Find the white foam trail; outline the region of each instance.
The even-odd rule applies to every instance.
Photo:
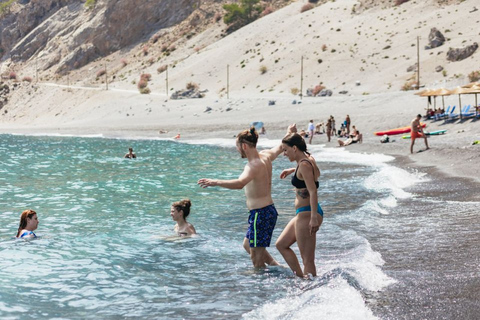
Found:
[[[364,186],[369,189],[379,192],[387,192],[398,199],[405,199],[411,197],[411,193],[402,190],[419,182],[426,181],[425,174],[416,172],[411,173],[403,169],[387,165],[384,165],[376,172],[367,178],[364,182]],[[382,203],[388,202],[386,199]]]
[[[308,147],[312,154],[315,158],[317,162],[332,162],[348,164],[353,164],[369,166],[379,166],[391,161],[394,160],[394,157],[382,154],[352,153],[348,151],[343,148],[326,148],[322,146],[310,146]]]
[[[353,319],[364,320],[377,319],[366,305],[360,293],[348,284],[346,280],[338,277],[329,282],[327,285],[300,293],[294,294],[286,298],[281,299],[274,303],[268,303],[248,313],[243,315],[243,319],[323,319],[336,320]]]
[[[17,136],[28,136],[43,137],[41,136],[50,137],[72,137],[91,138],[104,138],[106,137],[102,134],[71,134],[51,133],[24,133],[18,134],[20,133],[12,133],[12,135]]]

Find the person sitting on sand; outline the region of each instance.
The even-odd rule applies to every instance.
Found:
[[[37,237],[33,231],[37,229],[39,223],[37,215],[37,213],[33,210],[28,209],[28,210],[23,211],[21,215],[20,220],[18,231],[16,237],[17,238],[35,238]]]
[[[362,141],[362,135],[359,131],[355,129],[356,130],[352,130],[352,135],[348,136],[350,137],[344,141],[343,141],[340,139],[338,139],[339,146],[345,146],[349,145],[353,143],[361,143]]]
[[[321,134],[325,133],[325,130],[324,123],[317,123],[315,127],[315,134]]]
[[[134,153],[133,152],[133,148],[132,149],[130,146],[129,151],[126,155],[125,153],[124,159],[125,158],[133,159],[136,158],[136,154]]]
[[[186,219],[190,212],[191,202],[188,198],[180,201],[174,202],[171,207],[171,211],[170,214],[172,218],[176,223],[174,230],[180,237],[186,236],[190,236],[196,234],[196,231],[193,225],[187,222]]]
[[[299,133],[300,136],[305,139],[308,138],[308,133],[306,131],[302,129]]]

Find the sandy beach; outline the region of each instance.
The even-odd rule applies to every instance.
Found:
[[[285,128],[291,123],[296,123],[299,130],[306,129],[310,118],[316,123],[325,122],[331,114],[335,117],[337,130],[348,113],[352,122],[363,135],[363,143],[344,147],[351,152],[387,154],[402,158],[405,166],[425,170],[433,167],[446,174],[480,181],[480,173],[475,168],[480,152],[478,145],[471,145],[474,141],[480,139],[480,122],[474,118],[451,121],[443,121],[425,120],[427,131],[447,130],[445,135],[428,137],[430,150],[418,153],[425,148],[423,139],[417,139],[414,148],[414,154],[409,154],[410,139],[401,139],[402,135],[390,136],[390,143],[380,143],[380,137],[372,133],[408,125],[417,114],[425,112],[426,98],[419,97],[410,92],[403,92],[358,96],[306,97],[302,99],[273,94],[269,97],[252,97],[224,99],[194,99],[175,101],[158,96],[148,96],[112,91],[86,92],[87,97],[67,113],[55,116],[55,109],[48,111],[49,105],[40,103],[35,116],[25,114],[18,122],[25,122],[24,117],[32,121],[27,127],[21,123],[2,123],[0,129],[1,133],[51,133],[81,135],[90,134],[102,134],[108,137],[123,137],[134,138],[147,137],[172,138],[180,132],[182,138],[190,139],[219,138],[233,138],[240,131],[246,128],[254,121],[263,121],[267,132],[264,138],[279,139],[283,136]],[[337,137],[332,137],[331,142],[327,141],[326,133],[314,136],[313,144],[321,144],[327,147],[338,147]],[[39,86],[39,90],[50,100],[49,91],[55,89]],[[67,117],[75,118],[63,124],[61,119]],[[275,100],[275,105],[268,105],[269,100]],[[63,91],[63,95],[68,96],[71,92]],[[63,99],[56,94],[57,99]],[[298,104],[291,104],[295,100]],[[211,110],[206,112],[208,106]]]

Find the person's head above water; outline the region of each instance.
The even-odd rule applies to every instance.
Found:
[[[19,237],[22,230],[34,231],[38,226],[39,222],[37,217],[37,213],[33,210],[28,209],[28,210],[23,211],[20,217],[20,221],[18,231],[16,237]]]
[[[178,221],[179,219],[180,218],[184,220],[187,218],[190,212],[191,202],[189,199],[184,199],[180,201],[178,201],[173,203],[171,207],[171,215],[174,221]]]

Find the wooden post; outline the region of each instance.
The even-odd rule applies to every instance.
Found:
[[[229,99],[229,65],[227,65],[227,99]]]
[[[419,36],[417,36],[417,90],[421,89],[420,88],[420,55],[419,40]]]
[[[168,101],[168,93],[169,95],[168,90],[168,66],[167,64],[166,71],[166,98]]]
[[[301,56],[301,76],[300,93],[300,98],[302,101],[303,95],[303,56]]]
[[[106,89],[108,92],[108,76],[106,62],[105,63],[105,77]]]
[[[36,57],[35,62],[35,68],[36,74],[35,72],[36,76],[36,81],[38,84],[38,57]]]

